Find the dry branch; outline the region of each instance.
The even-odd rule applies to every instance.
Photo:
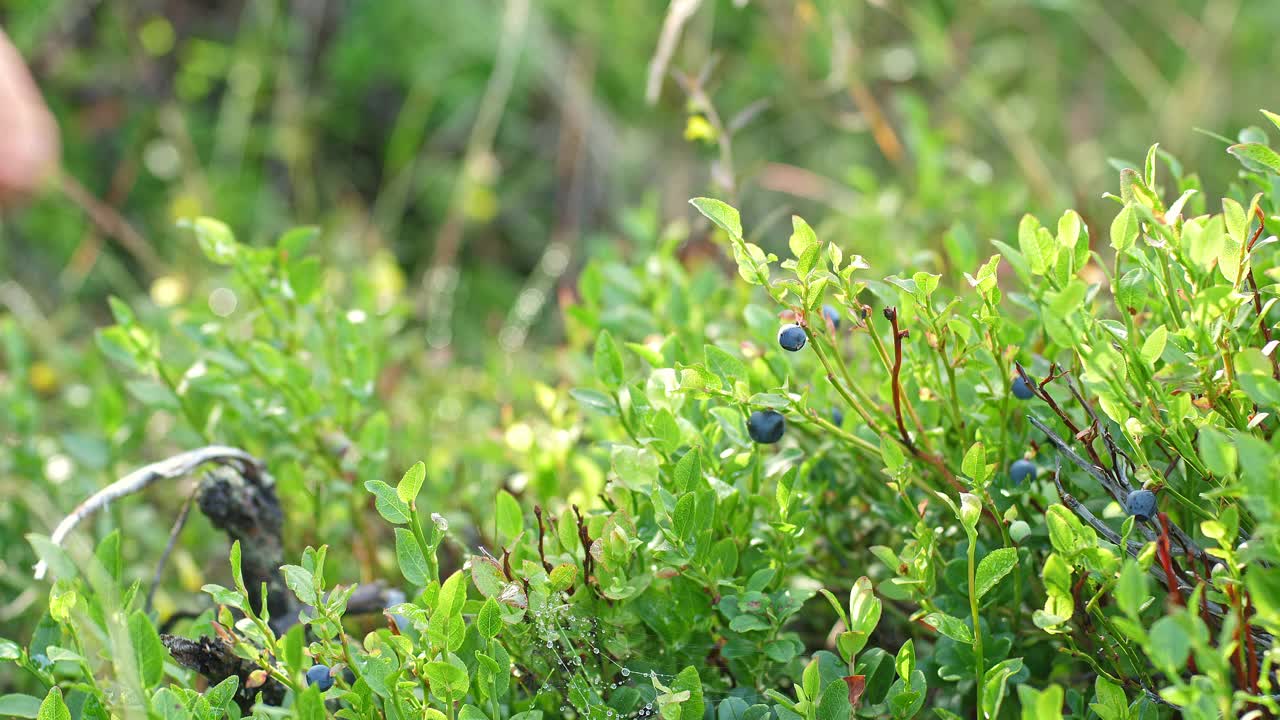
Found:
[[[116,500],[138,492],[158,481],[176,479],[187,475],[202,465],[209,463],[238,466],[242,474],[256,476],[262,472],[262,466],[256,458],[239,449],[223,446],[208,446],[195,450],[189,451],[143,467],[125,476],[86,499],[58,524],[51,535],[50,540],[56,546],[60,546],[71,531],[81,522],[97,512],[104,509]],[[34,568],[35,579],[42,579],[47,571],[47,565],[42,559]]]

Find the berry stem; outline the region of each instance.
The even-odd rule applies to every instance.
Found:
[[[976,587],[976,534],[970,534],[967,552],[969,600],[973,626],[973,648],[975,660],[976,694],[978,709],[977,717],[981,718],[985,716],[982,704],[985,669],[984,668],[984,652]]]

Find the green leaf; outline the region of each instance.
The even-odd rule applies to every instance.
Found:
[[[854,656],[864,648],[879,622],[882,612],[882,601],[875,596],[870,579],[863,575],[854,584],[850,592],[848,622],[848,631],[842,634],[838,640],[839,649],[850,657]]]
[[[486,600],[478,614],[476,620],[477,628],[481,635],[487,639],[493,639],[501,632],[503,625],[501,610],[496,600],[491,597]]]
[[[1111,246],[1118,252],[1123,252],[1136,242],[1139,232],[1139,221],[1132,206],[1126,205],[1113,220],[1110,229],[1110,236]]]
[[[1000,548],[992,552],[982,559],[977,568],[975,581],[977,598],[979,599],[992,589],[1013,569],[1017,562],[1017,550],[1013,548]]]
[[[325,720],[327,715],[322,694],[316,686],[307,686],[301,693],[297,694],[292,715],[300,720]]]
[[[694,489],[701,477],[701,467],[699,449],[694,447],[684,454],[677,463],[674,472],[674,490],[680,494]]]
[[[471,556],[471,574],[473,583],[481,594],[486,597],[496,597],[501,593],[506,583],[506,579],[501,567],[492,559],[480,556]]]
[[[1175,674],[1186,669],[1186,660],[1191,650],[1190,637],[1174,616],[1165,616],[1156,621],[1150,628],[1148,642],[1146,648],[1148,655],[1158,668],[1167,673]]]
[[[746,701],[741,698],[730,696],[720,701],[717,706],[716,715],[716,720],[745,720],[749,707]]]
[[[1235,471],[1237,460],[1237,453],[1234,446],[1223,432],[1211,426],[1207,425],[1201,428],[1197,438],[1199,455],[1211,472],[1220,477],[1225,477]]]
[[[622,485],[633,491],[640,492],[647,492],[658,477],[659,467],[656,455],[647,449],[640,449],[625,445],[614,445],[612,453],[612,467]]]
[[[708,368],[717,375],[726,380],[730,389],[737,380],[744,380],[748,378],[746,365],[732,354],[714,345],[708,344],[704,346],[705,361]]]
[[[692,532],[694,528],[695,506],[695,494],[687,491],[677,502],[672,518],[673,531],[678,538],[687,542],[692,539]]]
[[[934,612],[924,617],[924,622],[934,627],[943,635],[953,640],[967,645],[973,643],[973,634],[969,627],[960,619],[940,612]]]
[[[123,326],[128,326],[136,323],[136,318],[133,312],[127,303],[116,296],[112,295],[107,298],[111,313],[117,324]]]
[[[4,638],[0,638],[0,661],[5,661],[16,660],[21,657],[21,648],[16,642]]]
[[[1021,709],[1021,720],[1062,720],[1062,710],[1064,702],[1064,692],[1061,686],[1053,684],[1043,690],[1037,690],[1028,685],[1022,684],[1017,686]]]
[[[719,227],[729,234],[731,238],[741,239],[743,235],[739,212],[731,206],[719,200],[702,197],[697,197],[689,201],[695,208]]]
[[[297,565],[286,565],[281,568],[286,584],[303,603],[312,606],[318,605],[320,600],[314,575],[310,570]],[[243,608],[243,604],[236,607]]]
[[[432,693],[442,700],[449,702],[455,701],[465,697],[470,685],[470,680],[466,670],[448,662],[438,661],[428,662],[426,669],[426,673]]]
[[[157,685],[163,677],[164,663],[167,652],[153,624],[142,610],[135,610],[130,616],[128,621],[129,635],[142,683],[148,687]]]
[[[1073,557],[1081,552],[1096,546],[1097,538],[1096,533],[1090,528],[1084,527],[1071,511],[1061,504],[1054,504],[1049,507],[1045,514],[1051,542],[1056,551],[1069,558]]]
[[[816,713],[817,720],[848,720],[852,712],[852,707],[850,703],[848,687],[841,678],[828,683],[822,693],[818,702]]]
[[[971,543],[974,542],[975,534],[975,530],[982,511],[980,499],[973,493],[960,493],[959,518],[969,537]]]
[[[940,283],[941,275],[922,272],[915,272],[912,278],[918,289],[918,298],[923,305],[929,299]]]
[[[1011,658],[998,663],[986,672],[982,696],[983,717],[990,718],[999,718],[1002,703],[1005,696],[1008,679],[1022,670],[1024,661],[1020,658]]]
[[[426,560],[423,549],[414,534],[409,529],[397,527],[395,531],[395,546],[397,563],[403,576],[409,583],[424,588],[431,580],[429,566]]]
[[[498,491],[496,499],[495,516],[498,537],[502,543],[511,543],[523,530],[523,515],[519,503],[511,493],[504,489]]]
[[[61,688],[56,686],[51,688],[39,708],[36,717],[40,720],[71,720],[71,714],[63,699]]]
[[[814,231],[802,217],[792,215],[793,232],[789,239],[789,247],[794,257],[800,259],[814,247],[819,246],[819,241]]]
[[[796,264],[796,273],[799,278],[806,279],[811,275],[821,258],[821,245],[813,245],[800,257]]]
[[[1079,240],[1083,223],[1080,215],[1075,210],[1067,210],[1059,220],[1057,230],[1057,241],[1060,246],[1069,250],[1075,248]]]
[[[568,589],[576,582],[578,569],[576,565],[566,564],[562,564],[553,568],[549,574],[549,581],[553,590],[558,591],[563,591]]]
[[[462,571],[458,570],[447,578],[441,587],[436,599],[435,613],[445,617],[460,614],[466,602],[467,592],[463,579]]]
[[[1057,248],[1056,242],[1048,232],[1033,215],[1025,214],[1019,223],[1018,234],[1019,248],[1034,275],[1045,275],[1053,265],[1056,258]]]
[[[1265,116],[1278,128],[1280,128],[1280,115],[1277,114],[1264,109],[1259,111]]]
[[[233,590],[216,584],[207,584],[201,587],[202,592],[209,594],[215,603],[219,605],[224,605],[242,610],[246,607],[245,599],[237,590]]]
[[[48,537],[32,533],[26,536],[40,561],[48,567],[55,579],[74,579],[77,575],[76,566],[64,548],[53,543]]]
[[[750,284],[761,285],[768,283],[770,276],[769,262],[776,260],[775,256],[765,253],[762,248],[752,243],[739,242],[733,245],[733,253],[740,277]]]
[[[400,500],[407,505],[412,505],[418,495],[425,478],[426,468],[424,462],[418,461],[405,473],[396,488],[396,493]]]
[[[1114,287],[1113,291],[1116,303],[1122,310],[1132,309],[1136,310],[1142,308],[1148,300],[1147,296],[1149,292],[1150,274],[1143,268],[1134,268],[1125,273]]]
[[[1143,603],[1148,598],[1147,585],[1147,575],[1134,560],[1125,560],[1114,591],[1114,596],[1121,610],[1130,617],[1136,619]]]
[[[1150,333],[1144,342],[1140,352],[1140,356],[1146,365],[1153,365],[1156,360],[1160,358],[1165,348],[1168,336],[1167,328],[1162,324]]]
[[[671,690],[675,693],[688,693],[688,698],[680,703],[677,720],[702,720],[705,707],[701,681],[696,669],[692,666],[687,666],[676,676],[671,685]]]
[[[375,496],[375,506],[379,514],[386,520],[394,524],[406,524],[410,518],[410,510],[407,504],[398,496],[397,492],[386,483],[380,480],[365,481],[365,488]]]
[[[194,233],[198,244],[207,259],[217,264],[227,266],[235,264],[241,257],[240,247],[236,241],[232,232],[226,224],[213,218],[204,217],[179,221],[179,225],[190,228]]]
[[[1259,143],[1244,143],[1233,145],[1227,148],[1227,152],[1236,157],[1246,169],[1257,172],[1262,171],[1280,175],[1280,155],[1266,145]]]
[[[621,385],[623,377],[623,361],[619,350],[611,334],[606,330],[601,330],[597,338],[593,358],[594,371],[598,379],[608,387],[615,390]]]
[[[618,414],[617,405],[612,397],[598,390],[585,388],[573,388],[568,393],[583,406],[612,416]]]
[[[880,451],[882,459],[886,467],[891,473],[896,475],[901,468],[905,465],[906,459],[896,440],[886,435],[882,435],[880,443]]]
[[[1095,679],[1095,700],[1088,708],[1098,715],[1101,720],[1126,720],[1130,717],[1128,700],[1122,688],[1100,676]]]
[[[18,694],[0,695],[0,717],[36,718],[42,705],[40,698],[28,695]]]
[[[899,651],[895,657],[895,669],[898,675],[904,682],[909,680],[915,670],[916,664],[916,659],[913,641],[909,639],[901,646]]]
[[[967,476],[972,479],[975,485],[981,485],[987,480],[989,469],[984,445],[980,442],[976,442],[970,447],[962,461],[962,472]]]
[[[284,260],[294,260],[303,254],[309,246],[320,234],[321,230],[316,226],[296,226],[283,232],[276,242],[276,246],[285,256]]]

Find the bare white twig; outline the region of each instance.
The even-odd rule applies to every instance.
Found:
[[[646,102],[650,105],[655,104],[659,97],[666,72],[677,46],[684,25],[700,6],[702,0],[672,0],[663,24],[657,46],[649,64],[646,88]]]
[[[111,502],[138,492],[158,481],[183,477],[205,463],[232,464],[239,463],[243,472],[260,473],[263,468],[259,460],[242,450],[225,446],[209,446],[180,454],[138,469],[97,492],[81,503],[57,525],[50,537],[51,542],[56,546],[60,546],[68,534],[81,522],[93,514],[107,507]],[[47,571],[47,564],[42,560],[34,566],[34,578],[42,580]]]

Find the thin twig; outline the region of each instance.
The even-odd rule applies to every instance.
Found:
[[[1053,476],[1053,481],[1063,504],[1111,544],[1121,547],[1131,557],[1138,558],[1146,543],[1130,541],[1122,546],[1122,537],[1094,514],[1066,490],[1061,481],[1061,459],[1059,456]],[[1090,464],[1067,446],[1065,441],[1036,418],[1028,416],[1033,425],[1045,433],[1051,443],[1065,456],[1096,479],[1101,469]],[[1159,582],[1171,588],[1176,588],[1178,594],[1190,594],[1194,588],[1178,574],[1171,560],[1166,566],[1161,557],[1161,563],[1152,563],[1149,572]],[[1170,521],[1168,525],[1171,534],[1193,555],[1199,552],[1204,561],[1214,561],[1187,537],[1184,543],[1185,534]],[[1270,634],[1256,627],[1250,627],[1250,640],[1269,648],[1274,640]],[[1216,602],[1206,601],[1204,606],[1219,623],[1229,610]],[[1159,542],[1159,537],[1149,528],[1147,523],[1140,523],[1136,526],[1141,528],[1149,539]]]
[[[906,429],[902,408],[902,391],[900,374],[903,360],[903,340],[909,336],[909,331],[900,329],[897,308],[890,306],[883,309],[883,314],[891,322],[894,348],[894,359],[891,371],[891,385],[895,419],[900,436],[899,440],[915,456],[933,466],[950,486],[962,493],[966,490],[947,466],[943,457],[924,450],[916,445]],[[1000,521],[989,507],[985,511],[998,525]]]
[[[654,105],[659,98],[664,78],[679,41],[684,26],[701,4],[701,0],[672,0],[665,17],[655,50],[648,66],[645,96],[647,104]]]
[[[152,582],[147,594],[145,604],[145,612],[150,613],[153,606],[154,595],[161,581],[164,569],[189,516],[190,510],[198,493],[199,487],[197,484],[188,495],[181,508],[178,516],[173,525],[164,550],[157,563],[153,576]]]
[[[112,206],[99,200],[72,176],[64,172],[59,176],[59,185],[63,195],[84,212],[100,232],[117,240],[152,278],[165,274],[165,264],[149,242]]]
[[[886,307],[883,311],[884,316],[891,322],[894,351],[894,357],[892,369],[892,397],[896,422],[902,442],[910,451],[915,452],[916,448],[905,426],[901,405],[901,388],[900,375],[903,358],[902,342],[908,335],[910,331],[903,331],[899,329],[897,308],[893,307]]]
[[[1270,348],[1266,354],[1273,368],[1273,378],[1280,381],[1280,360],[1277,356],[1276,349],[1270,347],[1272,340],[1272,333],[1264,314],[1259,289],[1253,273],[1252,263],[1250,263],[1246,278],[1252,294],[1252,303],[1264,341],[1264,348]],[[1259,224],[1245,249],[1246,254],[1252,251],[1264,229],[1265,217],[1260,207],[1255,209]]]
[[[538,550],[541,563],[546,571],[550,574],[552,566],[546,559],[544,547],[544,539],[545,531],[542,510],[540,505],[534,505],[534,511],[538,525]]]

